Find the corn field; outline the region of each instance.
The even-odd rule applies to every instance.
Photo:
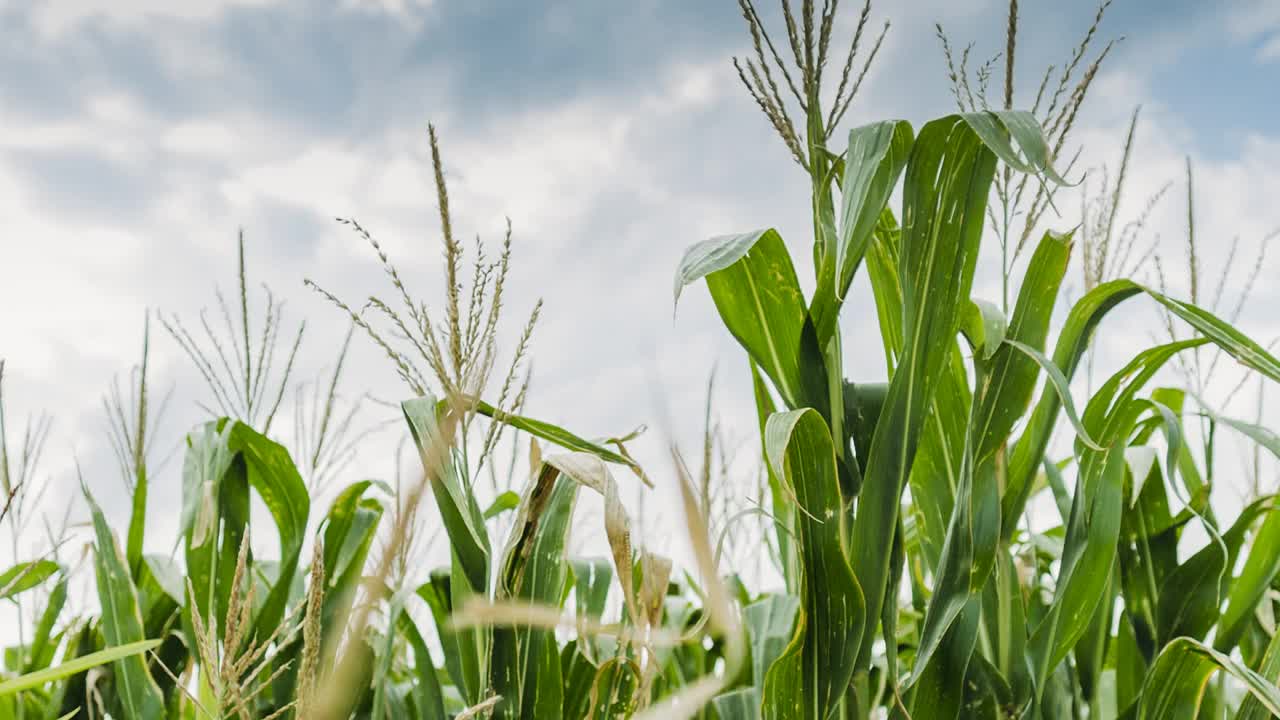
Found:
[[[377,239],[354,219],[342,221],[385,269],[385,294],[357,304],[328,290],[323,276],[305,281],[351,329],[330,374],[302,391],[292,446],[278,440],[303,327],[288,325],[274,296],[255,304],[240,240],[237,290],[206,317],[148,316],[139,366],[103,402],[132,510],[127,527],[111,527],[85,480],[80,483],[91,521],[93,613],[68,613],[72,569],[48,557],[30,558],[0,572],[0,598],[22,604],[35,621],[3,655],[0,720],[101,718],[217,720],[391,718],[830,720],[1261,719],[1280,716],[1280,496],[1258,490],[1235,517],[1216,510],[1215,441],[1231,433],[1280,458],[1280,438],[1266,426],[1217,413],[1198,382],[1160,383],[1175,366],[1195,376],[1202,356],[1248,367],[1256,383],[1280,382],[1280,361],[1215,307],[1134,278],[1153,256],[1114,216],[1133,131],[1117,179],[1073,221],[1057,210],[1080,181],[1066,144],[1075,116],[1111,46],[1094,48],[1099,17],[1061,71],[1046,73],[1033,103],[1013,96],[1018,6],[1012,2],[1004,57],[973,72],[938,28],[958,112],[919,124],[889,119],[842,130],[845,116],[886,35],[869,27],[870,3],[859,7],[848,46],[834,36],[839,2],[783,4],[783,32],[771,32],[750,0],[740,0],[751,52],[733,66],[811,189],[812,249],[798,255],[774,228],[719,236],[692,245],[675,263],[674,302],[704,289],[750,373],[759,434],[749,447],[762,472],[762,503],[743,499],[729,517],[710,501],[712,432],[699,471],[672,445],[669,462],[643,466],[629,449],[635,436],[604,437],[542,421],[525,409],[531,339],[543,306],[520,315],[516,342],[501,343],[512,230],[489,256],[455,239],[438,137],[429,133],[445,269],[439,301],[420,301]],[[160,339],[176,343],[204,381],[206,421],[188,431],[181,451],[179,532],[170,555],[146,553],[153,437],[162,406],[149,380],[149,348]],[[395,428],[418,454],[418,473],[395,484],[361,479],[348,460],[364,437],[336,393],[349,343],[375,346],[404,387]],[[0,364],[0,465],[4,521],[18,529],[47,427],[5,425]],[[676,486],[691,555],[672,559],[643,549],[628,498],[661,482]],[[1165,319],[1167,332],[1080,392],[1113,309],[1144,303]],[[725,533],[738,522],[757,524],[778,583],[758,588],[724,569]],[[422,507],[434,506],[449,561],[413,583]],[[878,327],[841,325],[841,312],[858,283],[870,288]],[[978,263],[999,256],[1002,298],[973,297]],[[590,521],[605,540],[597,557],[571,553],[569,530]],[[850,349],[884,355],[882,376],[845,378]],[[250,536],[278,537],[278,555],[256,557]],[[1067,275],[1078,267],[1087,281],[1080,297],[1064,297]],[[253,527],[250,502],[265,505],[273,528]],[[576,512],[583,495],[601,499],[600,517]],[[997,70],[1006,77],[989,102],[987,84]]]

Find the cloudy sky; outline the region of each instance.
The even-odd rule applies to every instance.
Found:
[[[806,257],[808,185],[736,80],[729,58],[748,49],[741,17],[733,0],[548,1],[430,0],[208,0],[183,4],[160,0],[0,0],[0,343],[11,437],[30,413],[54,418],[42,473],[46,510],[76,504],[75,459],[114,520],[124,523],[128,508],[105,441],[101,396],[137,359],[146,309],[192,321],[235,283],[235,234],[244,228],[251,283],[266,283],[287,302],[288,321],[309,321],[296,376],[308,379],[332,361],[346,326],[343,315],[302,285],[309,277],[355,303],[390,290],[368,245],[333,217],[356,217],[379,239],[420,297],[440,298],[440,252],[425,126],[440,130],[458,234],[498,241],[507,216],[514,225],[514,264],[504,336],[513,342],[536,297],[546,302],[533,347],[535,373],[528,412],[593,436],[618,435],[646,422],[651,433],[638,447],[668,499],[671,480],[660,443],[667,432],[689,447],[696,436],[706,376],[718,366],[716,407],[729,436],[749,449],[753,440],[751,400],[743,361],[703,291],[689,292],[673,322],[670,277],[685,246],[712,235],[775,226]],[[1127,122],[1136,105],[1144,106],[1122,218],[1132,218],[1156,190],[1172,181],[1144,236],[1160,239],[1170,283],[1184,289],[1185,157],[1195,166],[1198,231],[1205,270],[1215,277],[1233,237],[1240,237],[1239,268],[1226,289],[1228,309],[1265,234],[1280,226],[1280,94],[1280,1],[1117,0],[1101,25],[1098,42],[1122,38],[1095,82],[1072,145],[1084,145],[1080,168],[1116,165]],[[897,116],[917,123],[953,110],[934,22],[982,60],[1003,49],[1004,4],[995,0],[879,2],[872,22],[893,21],[882,51],[845,124]],[[1031,98],[1044,66],[1063,63],[1094,15],[1091,3],[1023,0],[1017,93]],[[157,387],[178,386],[156,444],[157,457],[171,454],[207,399],[194,369],[169,337],[155,327],[152,376]],[[843,317],[850,377],[884,374],[867,293],[857,290]],[[347,393],[397,400],[407,395],[386,359],[360,338],[349,361]],[[1279,251],[1269,258],[1241,326],[1265,343],[1280,334]],[[1102,368],[1122,361],[1155,331],[1155,314],[1137,308],[1107,321]],[[170,549],[179,499],[180,458],[152,481],[157,524],[148,546]],[[344,479],[391,476],[398,426],[371,442]],[[660,550],[677,543],[661,513],[648,510],[645,531]],[[987,254],[975,293],[996,298],[997,255]],[[1077,199],[1069,199],[1055,223],[1064,230],[1078,223]],[[836,34],[851,33],[858,9],[846,0]],[[1212,387],[1230,389],[1239,374],[1225,366]],[[42,539],[33,532],[19,541],[21,552],[39,551]],[[1251,416],[1251,398],[1231,409]],[[374,408],[367,424],[388,415]]]

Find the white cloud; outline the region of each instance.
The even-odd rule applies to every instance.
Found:
[[[301,377],[327,362],[345,324],[338,312],[300,287],[301,276],[314,278],[354,302],[387,289],[371,250],[327,219],[353,214],[374,231],[415,288],[429,299],[437,297],[439,257],[432,180],[423,117],[394,117],[320,131],[298,127],[270,106],[247,108],[222,95],[225,105],[196,117],[169,117],[123,91],[106,89],[84,100],[81,115],[50,121],[0,114],[0,243],[0,307],[24,309],[0,314],[13,408],[47,407],[61,420],[55,448],[87,452],[100,394],[111,376],[134,363],[144,307],[191,313],[211,303],[214,286],[232,279],[234,229],[246,227],[253,281],[266,281],[312,322]],[[808,218],[806,182],[741,92],[725,60],[657,56],[654,70],[629,87],[487,112],[481,118],[448,111],[461,88],[390,79],[387,86],[430,96],[441,134],[459,236],[496,239],[505,215],[514,221],[517,259],[508,300],[514,326],[536,297],[547,298],[547,311],[535,339],[532,410],[589,435],[625,432],[639,422],[651,422],[651,433],[636,447],[671,493],[664,437],[697,438],[705,375],[719,362],[719,406],[728,429],[750,449],[755,423],[740,353],[703,292],[689,291],[673,324],[670,297],[671,274],[683,248],[710,235],[770,225],[779,227],[806,269]],[[1272,200],[1280,189],[1280,140],[1265,135],[1239,139],[1237,158],[1201,157],[1192,130],[1152,94],[1141,68],[1117,65],[1100,76],[1077,136],[1089,149],[1088,165],[1116,161],[1129,113],[1138,101],[1146,104],[1124,218],[1165,181],[1180,179],[1184,153],[1195,156],[1204,253],[1211,267],[1224,259],[1223,241],[1235,232],[1252,241],[1279,223]],[[50,213],[15,165],[19,153],[88,151],[147,174],[145,213],[92,221]],[[208,20],[245,2],[55,3],[36,16],[46,32],[67,33],[94,19],[141,28],[158,19]],[[882,56],[911,69],[940,65],[927,23],[942,14],[959,22],[993,2],[936,3],[897,21]],[[164,58],[209,79],[244,61],[194,30],[158,38]],[[854,112],[872,116],[930,107],[916,86],[893,83],[895,68],[884,64],[866,86]],[[385,360],[360,340],[350,367],[355,386],[393,398],[401,393]],[[1151,326],[1148,318],[1117,318],[1104,334],[1110,359],[1123,357]],[[189,393],[200,381],[157,327],[156,366],[165,379],[179,378]],[[1172,257],[1180,253],[1182,198],[1174,191],[1152,222]],[[1263,306],[1245,327],[1261,339],[1280,332],[1279,321]],[[861,333],[875,321],[867,303],[850,303],[845,320],[850,332]],[[361,472],[389,475],[388,443],[375,444]],[[849,354],[858,372],[879,370],[879,350]],[[651,538],[671,538],[681,526],[651,514]],[[196,419],[188,396],[172,414],[175,427]],[[174,502],[177,483],[171,483],[154,501]],[[151,540],[166,550],[171,537],[160,529]],[[383,9],[408,10],[408,3],[385,2]]]
[[[32,22],[39,31],[48,36],[56,36],[74,30],[83,23],[91,21],[103,21],[114,26],[137,27],[155,19],[171,19],[187,21],[208,21],[230,9],[237,8],[263,7],[279,0],[201,0],[197,2],[172,2],[168,0],[47,0],[33,5]],[[25,0],[11,0],[14,5],[22,4]]]

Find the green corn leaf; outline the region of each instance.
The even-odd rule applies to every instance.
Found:
[[[143,640],[80,656],[56,666],[27,674],[0,682],[0,697],[7,697],[24,691],[36,689],[46,684],[67,678],[95,667],[112,663],[123,663],[130,659],[141,660],[135,656],[153,649],[161,644],[161,640]],[[157,714],[148,716],[140,715],[131,717],[163,717]]]
[[[34,637],[31,641],[30,648],[22,668],[22,673],[29,673],[46,667],[52,660],[57,641],[51,642],[54,626],[67,600],[67,580],[64,576],[58,580],[50,594],[38,621]],[[49,660],[44,660],[47,654]]]
[[[1111,577],[1104,587],[1101,598],[1096,604],[1093,615],[1084,632],[1073,649],[1077,679],[1081,695],[1086,701],[1093,702],[1099,696],[1099,681],[1104,665],[1109,647],[1111,629],[1115,613],[1115,602],[1118,592],[1118,570],[1113,568]]]
[[[812,309],[819,345],[824,346],[836,330],[838,313],[854,277],[865,255],[873,232],[906,162],[914,138],[910,124],[904,121],[883,121],[851,129],[842,173],[840,226],[837,234],[835,252],[823,259]]]
[[[1053,601],[1047,613],[1033,632],[1029,645],[1037,688],[1043,688],[1051,673],[1066,656],[1085,632],[1110,580],[1116,555],[1123,503],[1123,490],[1126,466],[1122,446],[1117,445],[1103,454],[1104,462],[1089,472],[1082,469],[1073,504]]]
[[[1266,427],[1222,415],[1216,412],[1200,397],[1194,393],[1191,393],[1208,417],[1215,423],[1229,427],[1265,449],[1275,457],[1280,458],[1280,435]]]
[[[758,720],[761,716],[761,698],[759,689],[755,687],[745,687],[719,695],[711,701],[719,720]]]
[[[327,587],[326,594],[342,594],[356,589],[368,553],[384,510],[383,503],[366,494],[376,486],[389,494],[394,494],[383,484],[367,480],[349,484],[333,501],[322,523],[324,575]]]
[[[677,300],[683,287],[704,277],[724,325],[772,381],[789,408],[813,407],[824,413],[828,404],[826,371],[814,327],[789,254],[780,235],[773,229],[744,234],[712,238],[690,247],[686,252],[677,270],[675,295]]]
[[[998,480],[994,455],[1006,440],[1015,420],[1025,412],[1035,386],[1037,364],[1043,366],[1066,400],[1068,411],[1081,435],[1088,437],[1076,415],[1065,380],[1037,348],[1044,345],[1050,318],[1071,252],[1070,237],[1045,234],[1029,264],[1011,323],[1006,328],[1003,312],[987,303],[971,300],[963,324],[975,350],[978,387],[971,426],[951,435],[950,442],[965,445],[960,458],[959,480],[940,559],[910,683],[919,678],[957,616],[975,594],[981,592],[994,565],[1001,521]],[[927,495],[939,495],[940,488],[930,487],[920,494],[920,504],[938,502]],[[951,667],[948,676],[954,678],[955,668]],[[918,496],[913,484],[913,500]]]
[[[1273,684],[1280,683],[1280,633],[1274,633],[1268,643],[1262,659],[1257,669],[1258,674],[1267,681]],[[1267,709],[1259,698],[1251,694],[1241,703],[1234,720],[1269,720],[1275,716]]]
[[[567,450],[592,454],[608,462],[628,466],[644,480],[644,473],[634,461],[600,444],[583,438],[559,426],[536,419],[505,412],[482,400],[475,399],[474,410],[481,414],[504,423],[516,429],[557,445]],[[448,404],[445,399],[438,402],[437,411],[442,413],[448,410]]]
[[[1249,529],[1263,513],[1272,512],[1276,498],[1264,498],[1245,507],[1232,526],[1217,539],[1212,540],[1176,568],[1163,582],[1160,590],[1156,616],[1158,641],[1163,644],[1178,636],[1186,636],[1201,640],[1218,620],[1221,601],[1228,591],[1230,572]]]
[[[969,125],[983,140],[986,145],[1009,167],[1023,173],[1043,176],[1057,185],[1071,185],[1053,169],[1053,158],[1041,126],[1032,113],[1015,110],[996,110],[965,114],[964,118]]]
[[[772,466],[765,462],[765,470],[770,492],[778,553],[779,568],[789,591],[797,591],[799,581],[796,552],[793,541],[792,518],[794,511],[790,500]],[[765,431],[768,418],[776,411],[776,405],[755,361],[749,359],[760,439],[761,457],[765,455]]]
[[[1246,366],[1273,380],[1280,381],[1280,362],[1254,341],[1212,314],[1191,304],[1173,299],[1133,281],[1121,279],[1101,284],[1084,295],[1073,308],[1059,336],[1053,357],[1054,363],[1069,380],[1076,370],[1096,327],[1111,309],[1133,296],[1145,293]],[[1011,456],[1009,464],[1009,490],[1004,494],[1002,518],[1019,519],[1028,497],[1032,479],[1047,446],[1061,406],[1058,393],[1045,390]],[[1003,529],[1004,538],[1010,537],[1015,527],[1012,522],[1006,522]]]
[[[101,510],[85,487],[83,491],[91,512],[95,536],[94,560],[99,600],[102,606],[101,630],[107,647],[120,648],[126,646],[139,647],[145,640],[137,596],[126,560]],[[121,656],[114,661],[115,687],[120,706],[131,719],[150,720],[164,717],[164,698],[137,650]]]
[[[451,570],[432,571],[429,582],[418,587],[416,593],[430,608],[443,652],[446,670],[467,706],[481,701],[487,683],[482,680],[483,657],[476,647],[476,636],[471,631],[455,630],[449,625],[449,618],[455,606]]]
[[[401,612],[397,618],[397,626],[412,648],[414,659],[414,675],[413,694],[416,716],[422,720],[446,720],[443,694],[429,649],[419,629],[408,612]]]
[[[171,557],[152,554],[143,555],[144,577],[149,577],[162,592],[176,605],[180,606],[184,604],[186,595],[184,584],[184,577],[178,564]]]
[[[765,718],[827,719],[843,695],[853,673],[866,605],[843,548],[843,519],[845,515],[839,492],[834,451],[826,424],[815,410],[805,409],[771,415],[766,428],[767,457],[776,474],[786,482],[798,505],[796,519],[802,582],[800,596],[801,608],[790,644],[767,671],[763,697]]]
[[[1214,673],[1221,670],[1243,683],[1252,698],[1273,715],[1280,715],[1280,689],[1265,678],[1229,657],[1190,638],[1176,638],[1163,649],[1153,665],[1145,683],[1137,715],[1138,720],[1195,720],[1199,715],[1206,688]]]
[[[1149,467],[1147,480],[1141,483],[1140,493],[1133,498],[1124,516],[1118,553],[1125,614],[1122,625],[1132,636],[1132,656],[1129,663],[1140,657],[1142,668],[1137,681],[1127,685],[1131,693],[1119,695],[1118,707],[1128,707],[1136,697],[1147,659],[1155,654],[1156,630],[1156,609],[1158,605],[1160,584],[1177,568],[1177,543],[1181,529],[1170,514],[1164,479],[1158,463],[1153,462]],[[1118,658],[1117,679],[1129,680],[1123,673],[1132,670],[1132,666],[1124,666]],[[1137,492],[1137,476],[1131,474]]]
[[[505,512],[514,509],[518,507],[520,502],[520,496],[513,491],[504,491],[498,495],[484,511],[483,516],[484,520],[489,520],[500,515]]]
[[[889,539],[897,523],[899,502],[908,480],[933,393],[936,378],[941,375],[955,342],[964,303],[968,301],[981,237],[986,198],[994,173],[996,159],[961,116],[952,116],[926,124],[920,132],[907,164],[904,192],[904,227],[900,250],[898,275],[902,289],[902,350],[872,442],[856,516],[852,530],[852,565],[867,599],[866,626],[873,627],[879,618],[889,567]],[[868,665],[875,633],[863,634],[859,663]]]
[[[1038,244],[1028,265],[1008,329],[983,346],[987,367],[975,419],[976,429],[975,458],[981,463],[1006,442],[1014,424],[1027,410],[1033,394],[1038,374],[1037,365],[1044,369],[1053,367],[1052,363],[1037,362],[1044,347],[1058,294],[1067,269],[1072,247],[1072,236],[1047,232]],[[999,342],[1006,337],[1009,343]]]
[[[886,360],[887,377],[892,377],[903,346],[902,323],[903,294],[902,284],[898,274],[901,236],[901,230],[892,212],[887,209],[880,214],[866,258],[868,273],[876,306],[879,327]]]
[[[1272,509],[1267,515],[1253,539],[1240,574],[1230,582],[1227,607],[1218,620],[1213,647],[1220,652],[1228,652],[1237,645],[1246,628],[1246,624],[1252,620],[1255,609],[1269,589],[1280,571],[1280,511]]]
[[[578,614],[597,621],[603,614],[613,576],[610,560],[604,558],[572,559],[571,566],[573,571],[575,607]]]
[[[752,683],[756,690],[758,716],[759,700],[763,693],[766,674],[769,668],[783,651],[792,637],[796,618],[800,605],[800,600],[797,596],[772,594],[743,607],[744,623],[751,649]]]
[[[969,342],[971,347],[983,362],[990,360],[1005,338],[1008,330],[1008,320],[1000,309],[990,302],[982,300],[970,300],[962,316],[960,331]]]
[[[1115,706],[1122,709],[1135,708],[1148,670],[1148,665],[1144,653],[1139,649],[1136,635],[1127,613],[1120,617],[1119,627],[1115,641],[1113,663],[1115,667]]]
[[[557,467],[544,464],[522,498],[504,555],[496,593],[499,600],[516,599],[543,606],[559,604],[568,578],[568,568],[564,558],[569,529],[576,500],[577,482],[561,477]],[[504,698],[493,711],[496,718],[558,717],[563,711],[563,686],[554,633],[548,630],[523,627],[495,628],[491,668],[494,691]],[[548,663],[548,651],[556,661]]]
[[[587,717],[588,705],[593,681],[598,671],[598,665],[588,658],[586,654],[580,650],[580,640],[571,640],[562,648],[560,658],[562,679],[564,679],[564,717],[569,718]]]
[[[272,632],[284,617],[305,538],[310,508],[310,497],[305,484],[286,449],[243,423],[235,422],[228,440],[228,449],[243,458],[248,486],[256,491],[273,518],[280,545],[280,567],[277,577],[254,620],[255,630],[264,636]]]
[[[454,555],[463,570],[473,592],[484,592],[488,585],[490,547],[481,512],[473,494],[463,485],[459,465],[452,461],[451,447],[441,435],[437,419],[437,403],[431,396],[404,401],[401,406],[423,463]]]
[[[1058,394],[1059,400],[1077,434],[1078,439],[1088,448],[1099,451],[1104,449],[1090,435],[1079,415],[1074,405],[1070,391],[1069,382],[1064,374],[1050,359],[1034,348],[1014,340],[1010,339],[1005,342],[1036,362],[1045,372],[1051,388]]]
[[[395,642],[400,618],[403,614],[407,591],[403,590],[392,595],[389,608],[387,629],[375,653],[376,661],[373,678],[373,695],[370,718],[386,718],[389,712],[388,687],[392,683],[391,672],[392,663],[395,656]]]
[[[27,562],[21,562],[0,573],[0,600],[11,598],[19,593],[29,590],[41,584],[60,570],[60,566],[52,560],[38,560]]]
[[[910,720],[953,720],[964,716],[960,714],[965,703],[965,683],[979,629],[981,614],[981,600],[975,597],[967,601],[955,621],[949,626],[937,652],[931,661],[926,663],[922,673],[912,687]],[[901,713],[894,713],[894,720],[907,720]]]

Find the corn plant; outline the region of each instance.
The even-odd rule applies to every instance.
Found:
[[[971,294],[996,172],[1026,175],[1041,188],[1064,185],[1041,127],[1030,111],[973,109],[913,127],[901,120],[854,127],[836,155],[819,101],[827,19],[806,2],[797,21],[783,4],[802,87],[807,144],[779,130],[812,181],[814,295],[806,299],[789,249],[775,229],[716,237],[688,248],[677,270],[675,292],[704,280],[723,323],[745,352],[753,374],[786,592],[800,601],[782,653],[758,670],[755,687],[732,691],[743,717],[787,718],[956,717],[1195,717],[1238,705],[1241,718],[1280,712],[1274,629],[1270,587],[1277,578],[1274,497],[1264,497],[1227,526],[1214,516],[1207,484],[1185,442],[1183,393],[1148,386],[1161,367],[1180,354],[1209,343],[1269,380],[1280,380],[1280,361],[1211,312],[1126,278],[1100,283],[1075,302],[1048,355],[1051,316],[1074,248],[1072,233],[1044,232],[1028,261],[1011,314]],[[1140,295],[1191,329],[1192,338],[1144,348],[1077,407],[1069,382],[1109,311]],[[875,343],[865,335],[843,336],[837,316],[863,264],[874,295],[889,380],[845,380],[842,348]],[[1052,490],[1061,521],[1047,531],[1031,531],[1030,497]],[[1179,561],[1178,540],[1194,524],[1210,537],[1199,551]],[[1065,418],[1075,439],[1065,459],[1050,457],[1051,437]],[[1215,417],[1277,451],[1276,437],[1264,428]],[[1247,697],[1205,689],[1216,670],[1234,678]],[[753,38],[766,37],[753,10],[747,13]],[[897,214],[887,204],[899,186],[903,204]],[[1156,462],[1157,432],[1163,438],[1164,463]],[[765,108],[776,128],[781,113]]]
[[[56,533],[49,552],[0,572],[0,601],[23,601],[36,626],[3,654],[0,718],[324,719],[611,718],[730,720],[916,718],[1260,718],[1280,715],[1280,497],[1260,492],[1233,518],[1212,503],[1216,430],[1236,432],[1279,457],[1280,440],[1271,430],[1209,410],[1197,392],[1160,385],[1160,369],[1210,344],[1266,381],[1280,380],[1280,360],[1213,312],[1122,276],[1113,249],[1134,239],[1113,231],[1118,193],[1094,208],[1085,236],[1039,229],[1065,179],[1054,164],[1105,50],[1070,84],[1098,23],[1073,53],[1045,110],[1015,111],[1012,88],[1017,2],[1011,2],[1004,107],[988,109],[989,60],[969,90],[968,53],[948,60],[961,112],[920,125],[885,120],[836,134],[885,35],[869,39],[870,3],[862,5],[834,95],[823,91],[839,2],[781,4],[787,42],[775,44],[751,0],[739,0],[755,53],[736,69],[812,187],[812,297],[801,291],[800,265],[775,229],[715,237],[689,248],[677,270],[675,293],[704,282],[721,318],[746,355],[757,412],[768,506],[727,512],[712,461],[717,436],[708,399],[702,466],[696,474],[673,447],[670,464],[693,554],[688,572],[645,548],[622,496],[623,483],[653,484],[627,447],[636,433],[589,438],[528,414],[530,343],[542,306],[534,304],[503,361],[504,289],[513,258],[511,225],[495,255],[457,242],[437,134],[429,133],[444,262],[442,303],[420,301],[375,236],[356,220],[341,221],[372,248],[395,294],[352,305],[308,279],[352,324],[330,372],[313,384],[291,384],[304,330],[285,331],[283,305],[269,291],[256,311],[240,237],[236,295],[192,322],[161,314],[161,323],[206,381],[205,418],[184,439],[178,536],[172,554],[145,553],[150,486],[163,471],[151,454],[164,407],[150,387],[148,318],[140,364],[103,402],[131,513],[122,543],[82,478],[98,610],[73,616]],[[412,395],[397,408],[420,470],[408,482],[345,478],[365,433],[353,429],[361,401],[340,403],[347,348],[354,332],[367,334]],[[1071,387],[1111,309],[1145,296],[1173,328],[1083,396]],[[34,469],[49,426],[39,419],[10,453],[0,384],[0,519],[18,542],[38,493]],[[735,522],[762,517],[782,588],[753,587],[720,567]],[[572,557],[568,542],[582,492],[603,498],[603,542],[595,557]],[[973,280],[990,233],[999,246],[1004,285],[999,303],[973,297]],[[839,317],[864,267],[879,330],[842,328]],[[1052,321],[1077,243],[1085,247],[1086,290],[1058,325]],[[845,379],[845,350],[882,348],[885,376]],[[272,435],[289,390],[297,398],[292,447]],[[420,560],[436,536],[448,541],[444,567],[424,568]],[[271,526],[253,527],[248,509],[256,494]],[[1020,283],[1008,283],[1024,243],[1031,249]],[[278,542],[274,558],[256,557],[254,539]]]

